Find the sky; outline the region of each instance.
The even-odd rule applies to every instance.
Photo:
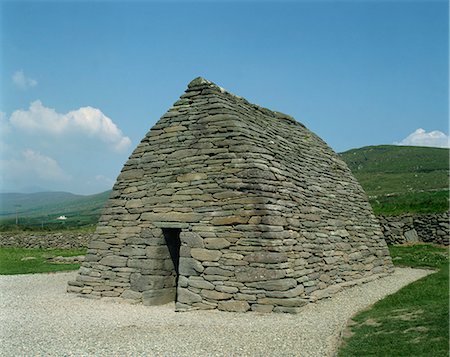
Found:
[[[291,115],[321,137],[337,152],[370,145],[391,144],[448,147],[449,43],[449,8],[446,0],[273,1],[114,1],[18,1],[0,1],[0,190],[4,192],[65,191],[80,194],[92,194],[110,189],[126,160],[145,134],[184,92],[189,82],[197,76],[201,76],[256,104]]]

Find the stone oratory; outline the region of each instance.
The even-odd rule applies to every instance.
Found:
[[[115,184],[75,281],[69,282],[68,291],[89,297],[107,297],[147,305],[155,305],[175,302],[175,310],[216,309],[227,311],[296,312],[302,305],[330,296],[343,288],[369,281],[391,273],[393,266],[382,233],[364,192],[344,162],[321,139],[290,116],[255,105],[202,78],[195,78],[181,97],[144,137],[125,164]]]

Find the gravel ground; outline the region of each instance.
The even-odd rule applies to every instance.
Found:
[[[0,356],[7,356],[229,356],[333,356],[341,332],[352,315],[406,285],[432,272],[431,271],[398,267],[393,275],[340,292],[332,298],[305,306],[302,312],[296,315],[247,313],[243,314],[214,311],[199,311],[175,313],[173,304],[155,307],[122,304],[99,300],[84,299],[65,292],[67,281],[74,279],[76,273],[63,273],[5,276],[0,276]]]

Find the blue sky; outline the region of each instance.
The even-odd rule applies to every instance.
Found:
[[[0,187],[3,191],[25,191],[34,189],[61,190],[84,194],[100,192],[110,188],[127,158],[144,135],[184,91],[189,81],[200,75],[256,104],[290,114],[320,136],[337,152],[363,146],[397,143],[448,147],[448,1],[367,1],[244,1],[192,2],[188,1],[87,1],[79,2],[1,1],[1,31],[0,144],[1,164]]]

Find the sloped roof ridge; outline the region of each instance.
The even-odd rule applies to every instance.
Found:
[[[271,114],[280,119],[289,121],[293,124],[297,124],[304,127],[304,125],[291,116],[281,112],[271,110],[267,108],[249,102],[244,98],[236,95],[230,92],[219,86],[213,82],[199,76],[192,80],[188,85],[187,91],[193,90],[197,90],[207,88],[211,90],[215,90],[220,93],[228,95],[242,101],[246,104],[251,106],[256,109],[266,114]]]

